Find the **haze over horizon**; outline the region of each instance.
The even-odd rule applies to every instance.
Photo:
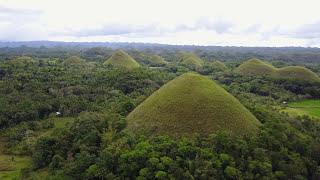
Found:
[[[31,0],[27,1],[11,0],[0,0],[0,41],[37,41],[41,40],[73,42],[134,42],[185,45],[247,46],[289,46],[320,47],[320,12],[318,8],[320,3],[315,0],[299,0],[293,1],[285,0],[281,1],[271,0],[256,1],[252,0],[233,1],[201,0],[184,1],[180,0],[173,1],[167,0],[158,1],[144,0],[128,1],[130,0],[106,1],[95,0],[87,1],[67,1]]]

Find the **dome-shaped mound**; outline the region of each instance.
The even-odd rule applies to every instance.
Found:
[[[179,54],[180,58],[180,63],[185,66],[189,68],[196,69],[200,68],[202,67],[204,63],[202,59],[201,59],[196,55],[192,53],[183,52]]]
[[[236,72],[243,75],[272,75],[274,74],[276,70],[273,66],[262,61],[258,59],[251,59],[243,63],[238,67],[235,69],[235,73]]]
[[[121,50],[116,50],[111,57],[104,62],[105,65],[109,65],[115,68],[124,68],[129,69],[138,68],[140,66],[130,55],[125,52]]]
[[[153,66],[163,66],[167,64],[167,63],[161,56],[157,55],[153,55],[149,56],[148,58],[146,58],[150,65]]]
[[[154,93],[130,113],[127,117],[127,131],[132,132],[140,132],[147,135],[156,134],[166,134],[174,136],[190,136],[195,133],[206,134],[213,133],[219,130],[224,130],[235,135],[243,135],[257,131],[260,122],[234,97],[213,81],[203,76],[192,73],[186,73],[169,82]]]
[[[208,65],[210,68],[216,71],[227,71],[228,69],[228,67],[222,62],[217,60],[215,61],[214,61]]]
[[[308,69],[304,67],[298,66],[287,66],[289,67],[279,68],[276,74],[278,78],[282,78],[295,79],[306,81],[320,81],[319,77],[315,73]]]
[[[77,56],[72,56],[68,57],[64,62],[63,61],[64,65],[69,66],[77,65],[81,65],[85,63],[85,60]]]

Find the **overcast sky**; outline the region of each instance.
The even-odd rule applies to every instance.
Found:
[[[217,45],[250,46],[305,46],[320,47],[320,5],[319,0],[0,0],[0,41],[22,41],[41,40],[64,41],[79,41],[144,42],[172,44]]]

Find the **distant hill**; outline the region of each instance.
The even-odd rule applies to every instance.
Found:
[[[195,54],[187,52],[180,52],[179,55],[180,59],[180,63],[185,66],[189,68],[194,69],[201,68],[204,64],[203,60],[201,59]]]
[[[319,77],[315,73],[308,69],[304,67],[300,66],[289,66],[287,67],[279,68],[276,75],[280,78],[287,78],[292,79],[290,78],[297,79],[307,81],[320,81]]]
[[[280,68],[276,68],[270,64],[269,64],[257,59],[252,59],[245,62],[235,69],[235,73],[236,72],[243,75],[264,75],[269,76],[274,78],[285,79],[294,79],[306,81],[320,81],[319,77],[315,73],[308,69],[304,67],[300,66],[291,66]]]
[[[122,68],[131,69],[140,67],[139,63],[138,63],[128,54],[122,50],[116,50],[109,59],[107,59],[104,63],[105,65],[109,65],[116,68]]]
[[[76,65],[80,65],[85,63],[85,60],[77,56],[71,56],[65,60],[64,59],[64,63],[63,61],[64,65],[69,66]]]
[[[153,66],[163,66],[167,64],[167,63],[161,56],[157,55],[153,55],[149,56],[146,58],[150,65]]]
[[[277,69],[270,64],[264,62],[258,59],[251,59],[243,63],[238,67],[237,67],[235,71],[240,74],[245,75],[273,75]]]
[[[208,66],[212,69],[216,71],[227,71],[228,69],[228,67],[222,62],[217,60],[215,61],[214,61],[208,64]]]
[[[203,76],[192,73],[186,73],[169,82],[162,87],[148,98],[130,113],[127,117],[127,130],[130,132],[141,132],[148,135],[154,134],[166,134],[174,136],[191,136],[195,133],[207,134],[217,132],[215,131],[224,130],[231,134],[238,135],[242,135],[257,131],[260,122],[234,97],[213,81]]]

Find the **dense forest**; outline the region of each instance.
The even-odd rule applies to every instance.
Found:
[[[320,76],[320,50],[316,48],[254,48],[232,47],[171,46],[152,44],[79,44],[43,44],[34,42],[34,45],[2,43],[0,52],[0,179],[157,179],[320,179],[320,116],[305,113],[297,115],[289,111],[288,103],[309,100],[316,100],[320,98],[320,81],[294,78],[297,73],[290,73],[290,78],[259,74],[250,75],[236,72],[238,67],[245,61],[251,58],[258,58],[275,68],[281,68],[289,66],[303,66]],[[206,133],[196,133],[191,136],[175,136],[167,133],[141,134],[137,128],[134,133],[127,130],[128,122],[126,117],[155,92],[178,77],[191,71],[205,77],[216,83],[233,96],[259,121],[259,130],[237,135],[222,129]],[[111,63],[124,58],[139,64],[130,67]],[[123,50],[115,54],[117,47]],[[318,112],[319,105],[314,110]]]

